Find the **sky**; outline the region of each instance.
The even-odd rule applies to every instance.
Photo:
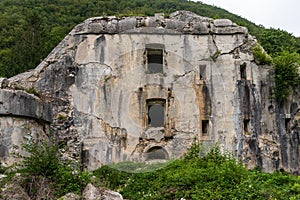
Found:
[[[258,25],[262,25],[267,28],[278,28],[286,31],[298,37],[300,36],[300,0],[253,0],[249,1],[239,0],[201,0],[203,3],[220,7],[230,12],[238,15]]]

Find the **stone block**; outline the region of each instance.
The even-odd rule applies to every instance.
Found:
[[[223,27],[232,26],[232,21],[228,19],[215,19],[213,22],[216,27]]]

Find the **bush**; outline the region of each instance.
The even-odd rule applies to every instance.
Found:
[[[59,168],[61,163],[59,159],[58,147],[51,142],[52,141],[47,141],[43,142],[40,144],[36,142],[30,141],[28,141],[28,143],[22,145],[27,152],[30,153],[30,156],[24,158],[23,162],[21,163],[22,169],[21,167],[21,172],[32,175],[37,176],[41,175],[42,176],[49,177],[54,176],[56,172]]]
[[[266,51],[264,51],[264,50],[260,44],[256,44],[253,48],[252,46],[253,55],[255,60],[258,64],[271,64],[272,62],[272,57],[268,55]]]
[[[28,192],[31,196],[35,196],[35,192],[38,191],[36,187],[39,187],[39,185],[33,183],[42,180],[50,181],[52,189],[54,191],[55,196],[62,196],[67,193],[71,192],[75,193],[80,194],[84,188],[90,180],[90,173],[80,171],[80,166],[74,162],[66,161],[63,162],[61,159],[61,155],[59,151],[59,147],[54,143],[54,139],[52,137],[49,141],[44,141],[39,143],[35,141],[31,140],[27,141],[23,146],[30,155],[24,159],[20,165],[21,167],[20,172],[26,179],[24,184]]]
[[[300,194],[299,186],[300,179],[283,173],[275,173],[273,174],[263,173],[257,170],[249,171],[229,153],[222,154],[218,147],[213,148],[204,156],[201,155],[202,147],[195,144],[190,150],[184,158],[177,160],[158,170],[146,173],[130,173],[119,171],[107,166],[102,167],[94,172],[96,178],[94,181],[111,189],[120,191],[124,198],[133,200],[148,199],[188,199],[285,199],[297,199]]]
[[[294,87],[299,85],[300,81],[299,71],[300,63],[300,54],[296,53],[294,53],[282,52],[281,54],[274,59],[275,67],[274,66],[275,76],[275,95],[278,101],[281,102],[287,98],[292,92]]]

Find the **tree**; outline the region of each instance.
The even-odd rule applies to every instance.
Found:
[[[287,98],[292,92],[293,87],[298,86],[300,82],[299,70],[300,64],[300,54],[296,53],[291,53],[284,51],[279,56],[275,57],[274,61],[275,65],[274,67],[275,75],[275,95],[278,101],[281,102]]]
[[[283,30],[271,28],[269,29],[264,29],[260,35],[257,37],[264,48],[270,55],[275,56],[279,54],[284,51],[291,52],[298,51],[296,50],[300,51],[300,49],[297,45],[297,41],[295,37],[290,33],[287,32]]]

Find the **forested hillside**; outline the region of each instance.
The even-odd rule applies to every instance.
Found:
[[[278,56],[283,51],[300,53],[300,38],[296,38],[286,31],[274,29],[265,29],[243,18],[216,7],[207,5],[200,2],[193,2],[185,0],[167,0],[163,1],[157,0],[101,0],[5,0],[0,0],[0,76],[5,77],[10,77],[27,70],[36,67],[75,25],[90,17],[114,15],[119,16],[142,15],[152,15],[155,13],[162,12],[168,14],[177,10],[188,10],[203,16],[214,18],[228,18],[240,25],[248,27],[250,33],[256,36],[267,52],[274,56]]]

